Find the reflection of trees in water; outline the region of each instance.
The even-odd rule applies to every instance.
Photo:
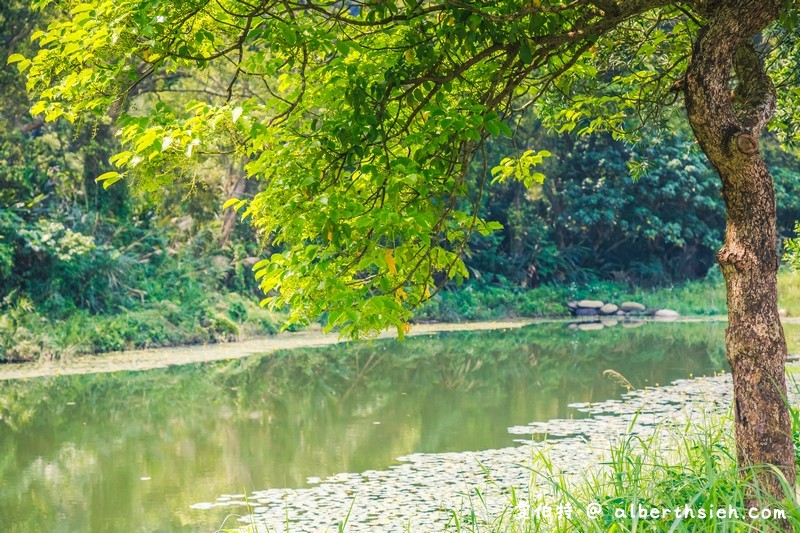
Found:
[[[116,529],[180,529],[183,525],[163,520],[197,521],[205,516],[185,507],[214,494],[275,486],[301,486],[307,476],[384,467],[399,456],[416,451],[443,451],[485,448],[511,444],[507,425],[574,415],[567,402],[603,400],[619,392],[615,384],[601,378],[604,369],[615,368],[637,386],[723,368],[723,324],[655,324],[636,329],[610,328],[594,332],[571,331],[560,324],[546,324],[502,332],[462,332],[394,342],[381,342],[279,352],[268,356],[142,372],[72,376],[0,384],[0,448],[8,451],[0,461],[0,478],[11,483],[0,489],[0,515],[32,521],[32,529],[54,530],[58,512],[93,520],[100,526],[113,518]],[[17,494],[33,489],[39,498],[22,502]]]
[[[364,391],[390,391],[398,387],[416,391],[433,388],[469,390],[502,388],[523,377],[525,381],[545,390],[556,390],[565,383],[584,384],[595,379],[610,365],[625,365],[616,369],[632,381],[662,377],[662,365],[691,372],[724,368],[723,324],[650,324],[643,328],[629,329],[617,327],[592,332],[568,331],[560,324],[544,324],[501,332],[474,331],[412,338],[403,342],[389,341],[286,351],[222,363],[208,363],[140,373],[124,372],[0,383],[0,413],[4,426],[19,431],[44,415],[56,422],[68,422],[76,409],[89,415],[96,406],[119,417],[133,409],[146,418],[158,418],[161,409],[174,410],[175,402],[189,410],[222,402],[249,413],[250,406],[269,404],[277,411],[288,404],[308,411],[338,409],[354,395],[368,404]],[[372,399],[381,404],[379,396]]]

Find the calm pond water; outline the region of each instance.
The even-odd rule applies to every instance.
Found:
[[[625,391],[601,376],[609,367],[623,374],[636,387],[666,383],[676,378],[713,373],[724,368],[724,323],[667,324],[652,323],[636,328],[611,327],[598,331],[577,331],[560,324],[541,324],[508,331],[452,333],[367,344],[280,352],[228,362],[191,365],[160,370],[52,378],[0,383],[0,530],[6,532],[213,531],[223,523],[225,510],[192,510],[189,505],[214,499],[223,494],[243,494],[266,488],[305,486],[308,477],[386,468],[408,453],[475,450],[509,446],[514,439],[507,427],[577,415],[568,403],[610,399]]]

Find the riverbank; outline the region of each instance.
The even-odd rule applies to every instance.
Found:
[[[262,337],[236,342],[113,352],[100,356],[79,356],[63,359],[34,362],[8,363],[0,366],[0,382],[11,380],[130,371],[141,371],[180,365],[225,360],[234,360],[258,354],[265,354],[281,350],[320,347],[349,342],[334,333],[324,333],[316,326],[300,332],[286,332],[267,337]],[[406,336],[420,336],[459,331],[507,330],[534,324],[561,323],[565,324],[583,323],[590,324],[591,317],[585,320],[561,318],[515,319],[473,322],[416,324]],[[725,322],[726,316],[707,316],[703,317],[683,317],[668,322]],[[790,354],[800,350],[800,338],[787,334]],[[657,319],[633,319],[622,323],[623,327],[662,321]],[[783,324],[800,324],[800,317],[783,318]],[[396,334],[390,330],[377,337],[381,339],[395,338]],[[794,372],[800,374],[800,367],[793,368]]]
[[[59,318],[51,318],[21,301],[5,307],[0,316],[0,362],[51,361],[112,352],[179,346],[184,350],[208,350],[207,346],[219,343],[258,341],[262,337],[277,333],[285,317],[260,308],[255,299],[237,294],[208,294],[206,303],[188,309],[169,302],[146,305],[111,315],[93,315],[80,310]],[[579,286],[574,285],[546,286],[530,289],[512,286],[484,285],[474,282],[456,290],[442,291],[416,313],[414,330],[426,323],[459,323],[566,317],[569,313],[566,303],[573,300],[639,301],[648,307],[673,309],[684,316],[722,316],[726,311],[724,286],[720,279],[711,278],[681,285],[652,289],[634,288],[622,283],[603,282]],[[779,275],[779,306],[791,317],[800,317],[800,274],[782,271]]]
[[[0,365],[0,381],[55,376],[76,375],[128,371],[142,371],[171,366],[213,361],[238,359],[256,354],[265,354],[279,350],[320,347],[346,342],[335,333],[323,334],[318,326],[299,332],[287,332],[268,337],[261,337],[238,342],[127,351],[109,353],[102,356],[79,356],[66,359]],[[501,321],[460,323],[419,324],[413,327],[407,336],[419,336],[451,331],[475,331],[518,328],[535,322],[532,318]],[[395,332],[386,332],[378,338],[396,338]]]
[[[678,285],[653,288],[634,287],[619,282],[599,282],[580,286],[572,284],[553,286],[544,286],[528,289],[513,286],[470,284],[459,290],[443,291],[416,314],[418,320],[458,321],[465,320],[488,320],[511,316],[565,316],[568,312],[565,304],[570,301],[595,300],[606,302],[616,302],[635,301],[654,309],[672,309],[684,316],[712,316],[725,315],[727,311],[725,286],[720,274],[703,280],[691,281]],[[786,311],[787,316],[800,316],[800,274],[783,269],[779,274],[779,307]]]

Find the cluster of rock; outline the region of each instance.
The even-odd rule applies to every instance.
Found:
[[[647,308],[645,305],[637,302],[624,302],[619,305],[612,303],[607,303],[597,300],[581,300],[568,302],[567,306],[573,316],[584,317],[603,317],[650,316],[661,318],[675,318],[681,316],[678,312],[668,309]]]

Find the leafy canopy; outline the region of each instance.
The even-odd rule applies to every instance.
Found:
[[[88,2],[38,0],[41,8],[65,7],[68,16],[31,36],[40,48],[35,57],[11,56],[8,61],[29,72],[28,90],[37,98],[31,112],[82,123],[104,114],[114,116],[124,150],[111,159],[119,170],[98,176],[106,186],[127,177],[146,190],[157,191],[210,157],[231,153],[246,161],[246,173],[262,183],[254,198],[233,199],[226,204],[252,220],[261,233],[269,257],[255,265],[256,275],[272,306],[290,305],[294,322],[306,322],[326,313],[328,324],[353,337],[374,334],[392,323],[402,335],[413,308],[436,292],[446,280],[460,280],[468,274],[460,257],[472,232],[489,233],[500,226],[480,219],[477,209],[486,180],[516,178],[533,187],[544,176],[530,168],[548,154],[522,146],[490,174],[481,146],[488,136],[512,136],[513,116],[527,108],[535,108],[542,121],[561,130],[583,133],[609,129],[617,136],[631,135],[675,101],[674,84],[682,78],[702,16],[693,3],[664,0],[577,0],[565,3],[548,0],[341,1],[149,0],[95,0]],[[202,84],[225,79],[222,92],[196,90],[197,98],[183,106],[158,96],[187,76]],[[476,155],[485,169],[471,188],[465,174]],[[776,56],[789,72],[789,62],[776,46]],[[780,30],[790,36],[791,19]]]

